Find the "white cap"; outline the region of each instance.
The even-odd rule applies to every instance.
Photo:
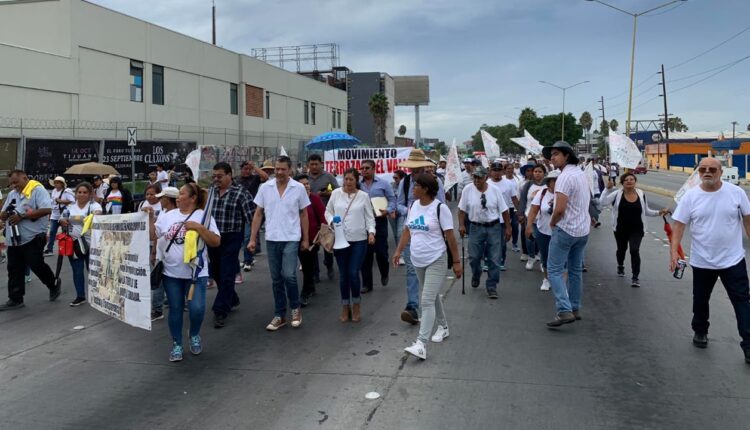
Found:
[[[164,187],[161,192],[157,194],[156,195],[157,198],[165,197],[174,198],[176,199],[179,195],[179,190],[175,187]]]

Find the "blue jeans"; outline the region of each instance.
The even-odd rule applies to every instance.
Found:
[[[361,299],[360,295],[361,285],[359,273],[368,249],[367,239],[361,241],[349,242],[350,246],[343,249],[334,250],[334,254],[339,268],[339,282],[341,298],[341,303],[345,305],[360,303]]]
[[[509,209],[509,213],[511,222],[511,231],[512,229],[511,239],[513,247],[517,247],[518,243],[519,233],[519,226],[517,214],[516,214],[514,209]]]
[[[151,308],[153,312],[154,311],[163,312],[163,308],[165,297],[165,292],[164,287],[162,282],[156,290],[152,290],[152,304]]]
[[[533,226],[534,232],[534,241],[537,249],[541,257],[541,261],[540,262],[542,267],[546,268],[548,259],[549,251],[549,247],[551,236],[541,233],[536,225]]]
[[[402,256],[405,262],[406,268],[407,305],[404,309],[418,311],[419,309],[420,298],[419,291],[419,282],[416,273],[415,267],[412,265],[410,255],[410,245],[403,247]],[[401,228],[400,233],[402,232],[404,227],[403,222],[399,223]]]
[[[488,267],[488,276],[486,284],[487,291],[496,291],[500,275],[500,256],[502,245],[504,242],[504,233],[503,224],[498,223],[490,227],[471,224],[471,232],[469,236],[469,252],[470,264],[472,271],[472,279],[480,279],[482,272],[482,261],[484,256]]]
[[[300,245],[300,241],[270,241],[266,241],[268,263],[272,281],[275,309],[275,315],[284,318],[287,312],[287,298],[289,303],[289,307],[294,310],[300,308],[299,295],[299,291],[296,278],[298,253]]]
[[[535,257],[539,251],[539,250],[535,241],[535,235],[530,238],[526,237],[525,233],[527,224],[526,220],[521,225],[521,233],[525,242],[525,247],[528,255],[530,259],[531,258]],[[537,226],[532,226],[535,228]]]
[[[184,279],[174,278],[164,275],[162,284],[167,295],[170,306],[169,310],[168,321],[169,330],[174,342],[182,346],[183,312],[185,301],[192,283],[192,279]],[[207,277],[200,277],[196,282],[192,299],[188,303],[188,308],[190,323],[189,333],[190,337],[198,335],[205,315]]]
[[[249,242],[251,234],[251,226],[246,223],[244,230],[243,240],[242,244],[243,256],[244,257],[243,262],[245,264],[249,264],[253,262],[254,258],[253,253],[248,250],[247,246]],[[257,245],[261,242],[258,240]],[[261,248],[257,248],[258,250]]]
[[[49,236],[47,245],[45,251],[51,252],[53,249],[59,227],[59,220],[50,219],[49,228]],[[86,296],[81,296],[84,297]]]
[[[84,258],[75,258],[72,256],[68,257],[73,274],[73,281],[75,288],[77,296],[81,298],[86,298],[86,276],[85,269],[88,269],[88,257]]]
[[[549,248],[549,252],[547,264],[548,278],[555,297],[557,313],[576,311],[580,310],[582,291],[582,268],[585,249],[589,235],[581,237],[573,237],[558,227],[555,227],[552,232]],[[563,274],[567,265],[568,274],[567,285]]]

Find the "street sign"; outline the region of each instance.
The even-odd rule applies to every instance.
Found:
[[[135,147],[137,143],[137,128],[135,127],[128,127],[127,130],[127,136],[128,146]]]

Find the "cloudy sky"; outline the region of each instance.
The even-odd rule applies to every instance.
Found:
[[[598,116],[598,98],[604,95],[607,118],[625,124],[633,18],[600,4],[579,0],[218,0],[218,45],[249,55],[251,48],[334,42],[340,45],[340,64],[358,72],[380,71],[394,75],[425,74],[430,76],[431,104],[421,112],[422,137],[465,140],[482,125],[515,122],[520,108],[529,105],[545,115],[562,111],[562,91],[537,82],[542,79],[564,87],[587,79],[591,82],[568,90],[565,109],[578,117],[585,109]],[[657,72],[663,62],[666,69],[669,112],[681,117],[691,130],[731,130],[731,121],[738,121],[743,130],[750,122],[750,57],[726,69],[722,68],[750,55],[750,0],[689,0],[638,18],[633,119],[656,119],[663,109]],[[209,42],[211,37],[210,0],[93,0],[93,2]],[[631,12],[642,12],[669,0],[604,0]],[[398,107],[396,113],[396,125],[405,124],[413,136],[413,109]],[[697,56],[744,30],[748,30],[702,56]]]

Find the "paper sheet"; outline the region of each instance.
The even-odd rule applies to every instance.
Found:
[[[381,208],[383,210],[387,210],[388,203],[387,198],[383,197],[375,197],[371,199],[372,203],[375,213],[376,216],[385,216],[380,212]]]

